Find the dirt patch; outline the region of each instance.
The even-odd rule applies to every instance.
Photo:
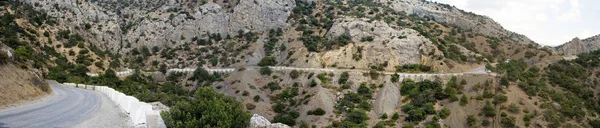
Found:
[[[20,104],[46,96],[51,92],[51,89],[46,82],[33,72],[23,69],[17,67],[11,64],[5,65],[0,65],[0,108],[8,107],[14,105]]]

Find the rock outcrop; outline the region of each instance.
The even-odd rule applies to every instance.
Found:
[[[249,128],[292,128],[284,124],[278,123],[271,123],[265,118],[257,114],[254,114],[252,118],[250,120],[250,124]]]
[[[581,53],[589,52],[600,49],[600,35],[598,35],[588,38],[582,40],[578,38],[574,38],[574,39],[562,45],[555,47],[555,51],[560,54],[565,54],[563,55],[568,56],[577,55]]]
[[[531,44],[538,45],[527,37],[523,35],[512,32],[505,29],[499,24],[493,20],[491,18],[464,11],[452,6],[421,0],[378,0],[376,1],[385,4],[391,3],[387,6],[397,11],[403,11],[409,14],[414,14],[418,15],[422,17],[430,17],[434,20],[456,26],[465,30],[472,30],[473,32],[482,34],[487,36],[500,37],[505,37],[509,39],[514,43],[527,44]]]
[[[130,48],[135,48],[145,46],[150,48],[155,46],[162,47],[171,47],[191,42],[195,38],[208,38],[209,35],[216,34],[224,38],[228,35],[235,36],[240,31],[248,31],[259,32],[276,28],[284,28],[288,26],[287,22],[288,16],[293,12],[291,11],[295,6],[295,0],[253,0],[229,1],[229,4],[208,2],[202,5],[198,4],[192,5],[186,1],[177,1],[173,0],[163,1],[148,1],[144,0],[134,1],[101,1],[90,2],[75,0],[62,0],[58,1],[52,0],[41,1],[37,0],[25,0],[24,2],[40,6],[34,6],[38,9],[48,13],[51,17],[62,17],[58,19],[60,24],[67,24],[67,28],[73,32],[78,33],[94,38],[87,38],[92,43],[108,49],[113,52],[125,53]]]
[[[421,63],[422,55],[427,55],[430,53],[441,54],[429,39],[422,36],[415,30],[406,28],[395,29],[391,27],[386,23],[382,21],[367,22],[368,19],[346,18],[337,19],[327,34],[328,38],[336,38],[341,35],[346,35],[350,37],[354,43],[335,50],[324,52],[320,61],[326,62],[330,65],[334,64],[340,67],[368,68],[372,65],[383,64],[386,62],[390,64],[385,68],[388,70],[393,70],[393,67],[397,64],[401,65],[410,64],[417,64]],[[371,41],[361,41],[362,39],[369,37],[374,39]],[[353,58],[360,53],[361,57],[357,61]],[[359,46],[363,49],[358,52]]]

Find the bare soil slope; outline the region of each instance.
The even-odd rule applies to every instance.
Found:
[[[46,82],[42,79],[40,75],[28,70],[20,68],[11,64],[7,64],[5,65],[0,65],[0,108],[6,107],[10,105],[18,104],[45,96],[51,92],[51,89]]]

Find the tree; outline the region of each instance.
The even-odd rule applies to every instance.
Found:
[[[318,108],[314,110],[309,110],[307,113],[307,115],[316,115],[321,116],[326,114],[326,111],[320,108]]]
[[[440,118],[445,119],[451,114],[450,110],[446,108],[443,108],[439,113]]]
[[[467,124],[468,126],[472,126],[476,124],[477,122],[476,117],[475,119],[474,115],[468,115],[467,120]]]
[[[179,102],[168,111],[165,111],[161,113],[167,127],[196,127],[200,126],[207,127],[220,127],[243,128],[247,126],[251,116],[251,114],[245,110],[239,101],[232,97],[219,93],[208,87],[199,87],[193,97],[186,101]]]
[[[339,80],[338,81],[339,84],[343,84],[346,83],[349,78],[349,74],[346,70],[346,72],[343,72],[340,76]]]
[[[391,119],[394,120],[398,120],[399,119],[399,115],[398,112],[396,112],[392,115]]]
[[[299,71],[296,70],[292,70],[289,75],[292,79],[297,79],[300,75]]]
[[[370,119],[370,118],[366,113],[364,110],[358,109],[352,109],[346,116],[345,121],[351,122],[355,124],[361,124],[365,122],[365,121]]]
[[[391,80],[390,78],[391,82],[395,83],[399,81],[399,76],[396,72],[395,74],[391,75]]]
[[[269,67],[261,67],[259,72],[260,72],[261,75],[271,75],[272,71]]]
[[[466,106],[464,105],[468,104],[468,96],[467,98],[466,94],[463,94],[460,100],[460,105],[462,106]]]
[[[516,104],[512,103],[508,106],[508,111],[514,113],[519,113],[519,111],[520,111],[518,106]]]
[[[483,114],[488,117],[492,117],[496,115],[495,110],[495,109],[489,101],[487,102],[486,103],[483,109]]]
[[[275,57],[271,56],[265,56],[267,57],[263,57],[258,64],[260,66],[273,66],[277,64],[277,61]]]

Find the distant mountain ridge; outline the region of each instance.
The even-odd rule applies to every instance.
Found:
[[[555,51],[560,54],[563,54],[567,56],[572,55],[576,55],[582,53],[588,52],[600,49],[600,35],[596,35],[582,40],[578,38],[577,37],[566,43],[559,46],[555,47]]]

